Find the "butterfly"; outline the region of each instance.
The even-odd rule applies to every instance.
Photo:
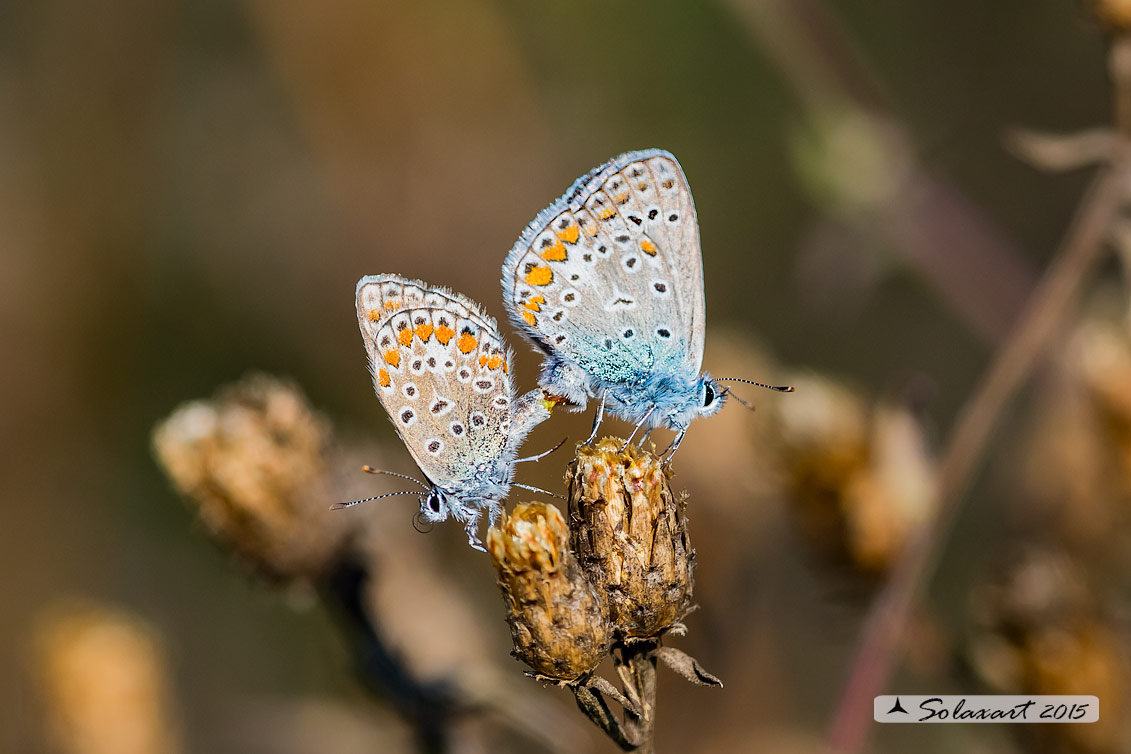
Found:
[[[496,322],[475,302],[448,289],[390,274],[362,277],[356,287],[356,311],[376,394],[409,452],[427,480],[420,498],[422,518],[434,523],[451,517],[465,524],[470,545],[483,550],[477,536],[478,520],[485,509],[494,524],[502,512],[502,502],[512,486],[516,462],[540,458],[517,459],[517,450],[528,433],[550,415],[551,404],[538,389],[516,399],[511,370],[513,354],[501,337]],[[385,496],[335,505],[339,509]]]
[[[675,157],[667,151],[654,149],[623,153],[578,179],[559,199],[534,217],[509,253],[502,267],[503,302],[514,324],[545,356],[539,383],[548,395],[562,398],[567,406],[581,411],[590,398],[601,398],[590,440],[595,437],[605,410],[637,425],[632,436],[644,425],[650,430],[661,425],[678,432],[668,452],[673,456],[693,418],[712,415],[724,405],[729,389],[701,369],[705,330],[705,306],[701,252],[696,211],[686,177]],[[793,389],[752,383],[782,392]]]

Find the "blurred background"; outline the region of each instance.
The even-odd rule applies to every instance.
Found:
[[[320,606],[317,564],[347,539],[368,556],[374,622],[414,678],[437,679],[495,711],[465,716],[450,751],[615,751],[578,715],[567,693],[522,678],[487,558],[465,546],[454,524],[417,535],[415,497],[394,498],[326,519],[327,504],[400,488],[360,472],[362,462],[402,472],[414,470],[373,394],[355,321],[352,289],[360,275],[391,271],[445,284],[480,301],[503,320],[498,279],[502,258],[526,223],[577,177],[622,150],[662,146],[677,155],[694,190],[703,244],[709,331],[705,366],[717,373],[797,386],[796,395],[739,393],[759,406],[754,414],[735,406],[694,426],[675,461],[675,485],[689,491],[698,604],[678,643],[728,684],[721,692],[660,677],[661,751],[816,751],[834,713],[869,600],[881,584],[909,523],[922,517],[931,466],[958,412],[1053,255],[1088,179],[1087,170],[1052,175],[1020,160],[1006,147],[1016,126],[1061,133],[1111,122],[1104,35],[1079,5],[1069,0],[719,0],[713,3],[56,0],[0,4],[0,750],[13,752],[353,752],[414,750],[416,737],[395,699],[367,692],[354,674],[349,634]],[[1128,517],[1131,517],[1131,365],[1125,280],[1115,255],[1016,410],[1009,412],[946,549],[896,684],[904,692],[971,693],[1014,689],[1025,693],[1102,693],[1104,731],[1025,738],[1002,726],[889,727],[876,734],[874,751],[1127,751]],[[296,425],[318,470],[277,495],[303,502],[282,524],[284,551],[314,554],[296,566],[241,542],[239,526],[176,492],[154,454],[153,429],[188,400],[232,401],[255,423],[279,408],[288,453]],[[587,435],[590,416],[564,415],[542,425],[526,443],[532,453],[570,436],[566,448],[518,477],[559,492],[571,445]],[[522,390],[535,386],[538,360],[507,326]],[[243,397],[215,391],[254,372],[277,375],[294,383],[243,382]],[[286,546],[295,530],[318,531],[317,543]],[[1084,688],[1067,690],[1088,666]]]

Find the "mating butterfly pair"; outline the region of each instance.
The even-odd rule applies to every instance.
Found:
[[[475,302],[452,291],[390,274],[362,277],[356,289],[357,313],[378,397],[427,481],[420,511],[428,522],[455,518],[465,524],[471,545],[481,548],[476,534],[479,517],[485,509],[494,523],[514,478],[517,451],[524,438],[559,403],[582,411],[590,398],[600,400],[591,440],[606,410],[647,430],[663,425],[679,433],[669,451],[674,454],[691,420],[720,410],[728,393],[700,369],[706,323],[699,233],[694,205],[682,168],[670,153],[658,149],[624,153],[577,180],[563,196],[535,217],[509,253],[502,268],[503,301],[515,325],[545,356],[539,389],[516,398],[511,370],[512,355],[492,318]]]

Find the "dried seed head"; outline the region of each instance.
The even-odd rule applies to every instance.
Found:
[[[325,489],[326,462],[325,455],[331,437],[328,422],[312,410],[295,385],[266,375],[252,375],[220,390],[214,398],[184,404],[153,431],[154,453],[175,487],[193,503],[202,520],[215,536],[230,544],[237,552],[272,577],[289,577],[317,571],[337,548],[347,532],[345,519],[328,511],[329,491]]]
[[[594,668],[609,651],[610,634],[603,604],[599,594],[586,579],[568,545],[569,534],[564,518],[556,507],[538,502],[518,504],[501,527],[492,527],[487,534],[487,548],[498,573],[498,582],[503,593],[516,656],[541,675],[562,680],[573,680]]]
[[[162,646],[153,629],[132,616],[101,607],[85,605],[72,605],[53,609],[39,620],[34,637],[34,666],[43,701],[46,723],[57,750],[66,754],[176,754],[181,748],[172,716],[168,672]]]
[[[1020,465],[1019,480],[1024,492],[1017,500],[1017,514],[1058,531],[1061,540],[1092,562],[1111,561],[1106,567],[1126,569],[1131,551],[1131,336],[1117,313],[1101,299],[1068,340],[1062,356],[1056,362],[1063,365],[1057,380],[1045,380],[1023,448],[1025,463]]]
[[[569,500],[571,519],[575,524],[571,532],[572,547],[590,578],[606,597],[614,630],[622,637],[652,637],[671,627],[690,609],[692,596],[692,572],[694,553],[690,546],[682,502],[675,499],[658,458],[631,445],[621,453],[622,439],[606,438],[591,446],[580,448],[570,471]]]
[[[1039,735],[1056,739],[1060,750],[1103,754],[1126,750],[1130,703],[1128,682],[1131,660],[1117,622],[1104,609],[1104,597],[1071,557],[1059,549],[1033,547],[1010,553],[1004,567],[993,580],[981,586],[972,597],[970,609],[973,625],[970,646],[973,667],[984,682],[999,694],[1088,694],[1098,696],[1109,713],[1094,724],[1083,726],[1051,726]]]
[[[782,460],[786,483],[803,535],[814,547],[839,561],[847,561],[862,577],[882,577],[894,563],[913,530],[928,516],[933,505],[933,460],[919,421],[908,408],[882,403],[869,407],[860,396],[830,379],[801,375],[794,381],[808,401],[784,401],[776,407]]]

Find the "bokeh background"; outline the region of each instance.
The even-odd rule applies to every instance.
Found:
[[[1010,128],[1068,131],[1111,122],[1104,34],[1069,0],[598,2],[384,2],[40,0],[0,4],[0,444],[0,751],[91,751],[59,734],[64,697],[68,621],[109,621],[137,641],[142,676],[165,691],[150,745],[123,751],[260,752],[412,750],[403,720],[354,680],[348,649],[308,586],[267,582],[216,543],[155,462],[150,433],[174,409],[254,370],[292,378],[327,421],[351,471],[322,491],[326,502],[398,489],[357,470],[363,461],[408,473],[413,468],[373,396],[354,317],[352,288],[360,275],[391,271],[453,286],[502,319],[498,282],[501,260],[527,221],[588,169],[624,150],[664,146],[680,159],[694,191],[702,232],[709,324],[707,367],[762,381],[816,380],[808,394],[741,393],[759,406],[754,414],[735,406],[692,427],[676,465],[676,485],[689,489],[699,605],[681,645],[728,683],[722,692],[661,680],[662,751],[814,751],[836,707],[876,574],[829,553],[827,511],[810,514],[801,497],[815,484],[822,505],[837,505],[841,477],[803,454],[844,413],[849,446],[883,430],[872,409],[882,403],[915,418],[906,446],[934,454],[1058,244],[1086,185],[1087,171],[1047,174],[1009,153]],[[441,676],[490,665],[492,682],[558,722],[565,751],[612,751],[558,689],[541,689],[507,655],[509,639],[489,565],[451,525],[420,536],[412,530],[415,499],[407,496],[345,513],[375,550],[395,546],[412,581],[383,604],[395,647]],[[1014,544],[1045,543],[1058,526],[1026,518],[1029,444],[1065,425],[1036,421],[1053,394],[1032,393],[1008,416],[947,547],[898,689],[956,693],[988,688],[969,637],[989,624],[982,592]],[[994,726],[879,731],[875,751],[1030,751],[1041,745]],[[1126,647],[1127,571],[1091,569],[1068,548],[1065,568],[1082,568],[1103,596],[1105,631]],[[585,437],[589,418],[564,416],[539,427],[527,449]],[[567,449],[519,477],[560,492]],[[534,387],[537,360],[509,329],[521,388]],[[1126,288],[1114,256],[1103,272],[1119,309]],[[467,752],[493,739],[487,722],[459,738]],[[545,744],[520,737],[498,750],[542,750]],[[457,598],[462,619],[442,617]],[[95,673],[88,697],[107,688]]]

